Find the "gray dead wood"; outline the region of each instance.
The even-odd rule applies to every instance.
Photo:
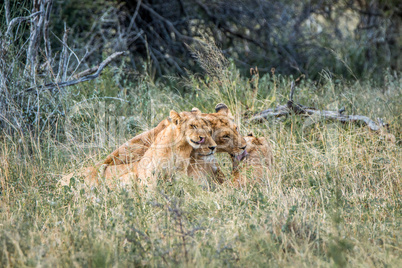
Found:
[[[373,120],[366,116],[356,115],[344,115],[345,108],[343,107],[337,111],[333,111],[319,110],[312,107],[308,107],[294,102],[293,99],[295,84],[293,81],[291,85],[291,90],[290,94],[289,99],[286,105],[279,105],[275,108],[270,108],[260,112],[251,117],[247,122],[254,123],[260,123],[270,119],[284,117],[294,114],[306,117],[314,116],[319,118],[323,120],[332,121],[336,121],[344,123],[354,123],[360,125],[367,125],[369,129],[376,132],[388,127],[388,124],[384,123],[382,119],[377,119],[377,123]]]
[[[11,36],[13,27],[17,24],[30,19],[38,15],[40,15],[44,12],[40,11],[37,11],[28,16],[24,17],[19,17],[12,19],[8,25],[8,27],[5,35],[7,36]]]

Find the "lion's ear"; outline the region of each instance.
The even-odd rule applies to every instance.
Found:
[[[198,114],[196,115],[201,115],[201,112],[198,108],[194,107],[193,107],[191,111],[193,113]]]
[[[218,103],[215,108],[216,113],[220,113],[226,115],[228,115],[229,111],[228,106],[223,103]]]
[[[234,120],[234,118],[232,114],[226,104],[222,103],[218,103],[215,108],[216,113],[217,113],[227,116],[232,120]]]
[[[258,145],[262,145],[259,139],[258,138],[254,138],[252,141],[252,144]]]
[[[180,115],[176,111],[172,110],[170,112],[170,118],[172,122],[176,125],[178,125],[180,123],[181,119]]]
[[[263,145],[267,144],[267,142],[265,138],[266,137],[259,137],[261,138],[256,138],[253,142],[254,144],[259,145]]]

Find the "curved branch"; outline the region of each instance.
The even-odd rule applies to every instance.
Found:
[[[20,94],[23,92],[30,92],[34,90],[36,88],[40,88],[41,90],[48,89],[46,90],[51,90],[55,88],[60,88],[74,85],[83,82],[95,79],[95,78],[100,77],[99,76],[105,67],[118,57],[122,55],[126,55],[127,54],[126,50],[121,52],[116,52],[111,55],[106,59],[96,68],[96,72],[94,74],[90,75],[86,75],[78,79],[70,81],[68,81],[60,83],[51,83],[40,86],[36,86],[28,88],[24,90],[19,93]],[[87,74],[95,71],[95,68],[91,68],[82,72],[80,73],[82,74]]]
[[[18,17],[11,20],[9,24],[6,32],[6,36],[10,36],[11,31],[15,24],[20,23],[24,21],[28,20],[35,16],[40,15],[44,12],[42,11],[38,11],[34,13],[33,12],[30,16],[22,17]]]

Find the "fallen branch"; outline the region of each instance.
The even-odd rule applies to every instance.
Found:
[[[248,121],[250,123],[260,123],[268,119],[273,118],[285,117],[292,114],[300,115],[305,117],[316,116],[324,120],[333,121],[338,121],[344,123],[354,123],[362,125],[367,125],[370,130],[377,132],[384,129],[388,127],[388,124],[384,123],[381,119],[377,119],[377,122],[373,121],[373,120],[366,116],[356,115],[344,115],[345,108],[343,107],[337,111],[332,111],[318,110],[312,107],[308,107],[300,104],[295,103],[293,100],[294,91],[295,87],[295,84],[292,80],[291,86],[291,90],[290,94],[289,99],[286,105],[279,105],[275,108],[270,108],[258,113],[251,117]]]
[[[92,73],[96,70],[95,74],[87,75],[83,76],[75,80],[58,83],[51,83],[40,86],[36,86],[28,88],[20,92],[30,92],[37,88],[41,90],[48,89],[46,90],[51,90],[55,88],[60,88],[74,85],[83,82],[95,79],[96,78],[100,75],[102,71],[107,65],[118,57],[127,53],[128,52],[122,51],[124,52],[116,52],[111,55],[100,64],[99,67],[93,68],[91,68],[80,73],[81,74],[85,74]]]

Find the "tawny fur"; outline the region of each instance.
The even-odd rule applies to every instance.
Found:
[[[145,153],[155,140],[158,134],[169,125],[168,119],[164,119],[154,128],[138,135],[128,141],[122,145],[106,157],[103,161],[99,162],[96,166],[100,166],[104,164],[111,166],[112,165],[116,165],[127,164],[133,162],[139,161]]]
[[[208,122],[197,114],[184,118],[174,111],[171,111],[170,115],[171,121],[170,125],[160,132],[155,141],[146,152],[143,157],[138,163],[137,170],[138,174],[126,174],[123,178],[130,176],[137,175],[140,184],[150,186],[154,186],[159,176],[170,176],[174,174],[178,174],[187,175],[188,165],[189,167],[191,153],[195,150],[200,154],[206,156],[213,155],[216,145],[211,136],[212,131]],[[203,143],[196,143],[202,139]]]
[[[97,183],[98,171],[108,180],[112,178],[119,178],[123,179],[122,175],[127,174],[130,169],[135,174],[134,170],[139,164],[130,165],[130,163],[135,163],[139,161],[154,142],[159,133],[163,131],[170,124],[167,118],[156,127],[133,138],[108,155],[105,160],[100,162],[94,167],[89,167],[76,173],[86,176],[86,181]],[[205,119],[210,123],[213,130],[213,139],[218,144],[217,152],[227,152],[233,157],[243,154],[246,145],[246,141],[239,133],[228,108],[225,104],[217,104],[215,113],[206,114],[200,112],[197,108],[193,108],[192,112],[181,112],[180,116],[187,119],[195,114]],[[220,183],[224,182],[224,176],[217,165],[215,157],[211,156],[205,157],[196,150],[194,150],[190,158],[190,166],[187,175],[199,178],[203,176],[210,176]],[[63,178],[64,181],[72,177],[73,172]],[[127,180],[127,175],[124,179]]]
[[[249,135],[244,137],[247,143],[247,151],[248,155],[241,161],[239,161],[235,158],[232,158],[233,164],[233,182],[235,186],[250,184],[257,182],[266,177],[268,173],[267,171],[273,167],[274,161],[272,149],[269,143],[265,137],[256,138],[251,132]]]
[[[105,168],[102,166],[98,168],[94,166],[89,166],[91,167],[87,167],[77,170],[76,170],[62,177],[59,182],[61,186],[68,186],[70,183],[71,178],[75,177],[81,177],[85,178],[85,182],[89,185],[93,186],[98,184],[98,177],[99,169],[103,170]]]
[[[129,164],[140,160],[147,150],[155,140],[156,136],[169,125],[168,118],[162,121],[154,128],[138,135],[126,142],[110,154],[102,161],[98,162],[96,165],[76,170],[62,177],[60,181],[61,185],[69,185],[69,182],[72,177],[76,176],[85,178],[85,182],[90,185],[95,185],[99,183],[98,180],[99,175],[105,174],[106,178],[118,177],[129,172],[129,165],[125,167],[125,164]],[[116,168],[109,168],[109,166],[116,166]]]
[[[109,179],[117,178],[121,181],[123,180],[127,180],[127,177],[132,177],[134,178],[138,176],[137,168],[140,160],[144,157],[146,150],[140,155],[141,151],[136,151],[139,160],[126,164],[112,165],[107,166],[103,174],[106,180],[111,180]],[[200,116],[201,112],[197,109],[190,112],[183,112],[179,113],[182,120],[189,120],[196,117],[195,116]],[[157,125],[158,130],[154,131],[154,133],[160,133],[166,129],[170,124],[168,120],[166,119],[168,123],[164,123],[164,128],[159,128],[162,124]],[[206,146],[201,146],[201,148],[192,150],[197,152],[196,156],[197,155],[204,156],[203,151]],[[156,137],[154,137],[147,145],[147,150],[154,142],[155,144]],[[136,144],[131,143],[131,147],[136,147]],[[129,173],[133,173],[124,177],[124,175]],[[136,139],[133,137],[132,141]],[[143,144],[140,140],[139,143]],[[122,149],[125,146],[121,146]],[[133,160],[131,157],[131,161]],[[166,120],[162,121],[163,122]]]
[[[222,103],[216,105],[216,113],[202,113],[201,116],[207,119],[210,123],[213,130],[212,136],[217,145],[217,152],[224,152],[228,153],[233,157],[242,155],[246,147],[246,141],[239,133],[236,125],[233,120],[232,114],[226,105]],[[207,177],[212,177],[217,183],[224,183],[224,176],[217,163],[215,156],[211,157],[201,157],[195,150],[190,159],[190,163],[188,171],[188,175],[196,179],[201,179]],[[199,111],[199,109],[193,108],[193,112],[195,109]]]
[[[96,165],[76,170],[63,177],[60,181],[61,185],[68,185],[71,178],[75,176],[84,178],[85,182],[90,185],[95,185],[99,183],[98,178],[103,176],[107,180],[114,178],[118,178],[130,172],[137,172],[133,168],[137,165],[130,165],[131,163],[135,163],[141,160],[145,153],[155,140],[159,133],[165,129],[170,123],[168,119],[164,119],[154,128],[138,135],[126,142],[110,154],[102,161],[98,162]],[[187,114],[182,117],[187,118]]]
[[[218,104],[215,113],[205,114],[207,113],[201,113],[196,107],[190,112],[181,112],[180,116],[187,118],[195,114],[196,114],[206,119],[210,123],[213,130],[212,136],[218,145],[217,152],[226,152],[233,156],[236,156],[242,154],[246,145],[246,141],[244,139],[239,133],[236,125],[233,121],[232,115],[226,105],[222,104]],[[215,156],[210,156],[206,157],[198,152],[198,150],[193,150],[190,159],[190,163],[188,171],[188,175],[195,178],[210,177],[221,184],[224,180],[224,176],[217,165]],[[114,177],[127,180],[127,176],[136,177],[132,174],[123,177],[122,175],[127,174],[128,167],[124,165],[114,167],[106,167],[105,178],[107,180]],[[154,131],[154,133],[162,131],[161,126],[167,127],[167,123],[160,123]],[[131,144],[131,148],[136,146],[132,141]],[[142,156],[139,151],[136,151],[137,155]],[[152,144],[155,140],[148,142],[148,144]],[[135,140],[140,141],[134,137],[131,141]],[[120,148],[124,148],[123,144]]]

